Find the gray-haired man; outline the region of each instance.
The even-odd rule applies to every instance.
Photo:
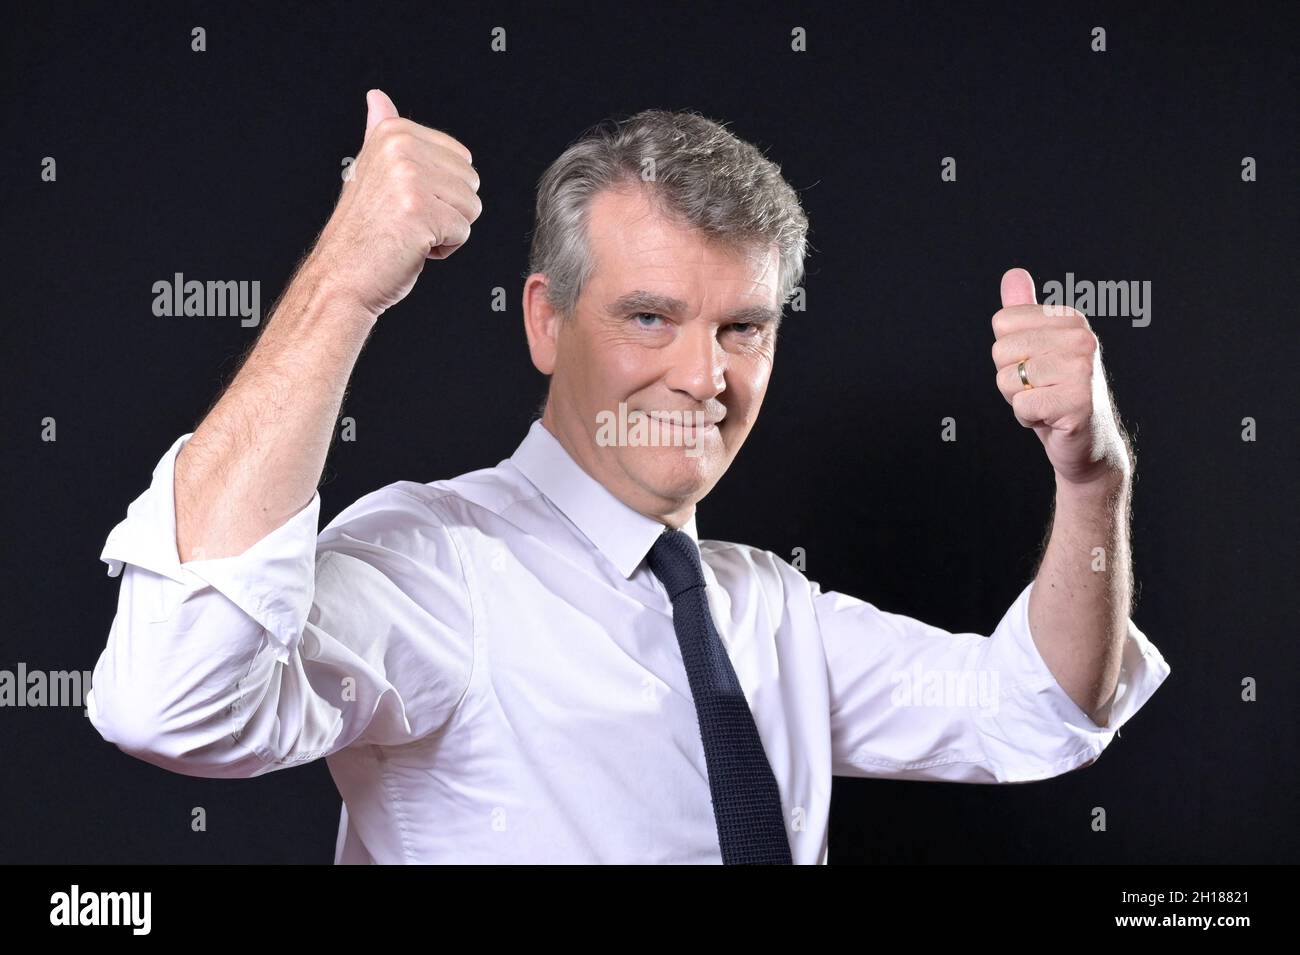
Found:
[[[451,137],[400,118],[385,94],[370,92],[366,140],[334,213],[233,383],[192,435],[178,437],[101,555],[122,578],[118,610],[87,701],[94,726],[125,751],[181,774],[250,777],[324,756],[343,798],[336,862],[825,862],[832,774],[966,782],[1017,782],[1050,777],[1091,763],[1170,672],[1167,662],[1128,617],[1131,588],[1127,521],[1132,459],[1109,400],[1095,338],[1078,312],[1038,306],[1024,270],[1004,275],[993,350],[998,384],[1023,425],[1036,428],[1057,476],[1053,535],[1039,570],[990,635],[947,632],[818,585],[777,555],[747,545],[698,539],[695,508],[730,466],[758,416],[772,371],[781,310],[802,277],[808,221],[778,167],[708,118],[654,110],[588,131],[542,176],[523,313],[533,364],[551,379],[545,409],[510,459],[448,481],[399,481],[361,498],[318,533],[318,482],[350,370],[380,315],[410,292],[427,258],[444,259],[466,241],[481,210],[471,152]]]

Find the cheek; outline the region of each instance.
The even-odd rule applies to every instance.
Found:
[[[771,362],[765,355],[737,363],[729,371],[729,388],[733,393],[733,399],[739,404],[748,407],[756,407],[762,402],[770,380]]]
[[[612,344],[594,357],[594,374],[598,375],[603,394],[622,399],[633,395],[657,381],[661,373],[652,353],[644,348],[629,344]]]
[[[574,380],[588,400],[602,406],[618,396],[622,382],[626,381],[630,369],[635,368],[635,362],[629,354],[630,349],[599,338],[594,338],[584,342],[580,353],[575,353],[571,370]]]

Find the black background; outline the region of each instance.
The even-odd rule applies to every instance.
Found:
[[[993,10],[937,5],[580,5],[418,4],[118,6],[11,11],[3,36],[3,263],[5,594],[0,669],[94,669],[115,610],[118,587],[97,555],[170,442],[195,427],[257,332],[233,318],[155,318],[151,284],[172,277],[261,280],[263,316],[332,209],[343,159],[359,149],[368,87],[385,88],[405,116],[452,133],[473,151],[485,208],[468,245],[446,262],[430,262],[413,295],[383,318],[363,353],[342,412],[357,419],[358,441],[333,448],[322,487],[324,523],[363,493],[399,479],[431,481],[497,463],[521,441],[545,382],[528,361],[519,306],[536,179],[570,141],[595,121],[649,107],[698,109],[764,149],[800,192],[812,224],[806,312],[787,315],[766,408],[737,463],[698,511],[701,536],[806,553],[809,578],[949,629],[989,632],[1032,573],[1051,505],[1051,466],[997,391],[989,351],[1001,272],[1020,264],[1036,278],[1152,281],[1152,324],[1095,317],[1115,396],[1138,453],[1133,539],[1139,594],[1133,618],[1172,664],[1172,675],[1091,769],[1023,787],[836,780],[831,862],[1277,862],[1297,860],[1295,277],[1296,64],[1282,5],[1030,5]],[[340,802],[323,762],[246,781],[192,780],[131,759],[103,741],[78,709],[0,710],[0,860],[31,862],[331,862]],[[958,182],[940,182],[941,157],[957,157]],[[807,28],[809,53],[789,51],[794,26]],[[1241,157],[1258,159],[1258,182],[1241,182]],[[494,26],[507,29],[509,53],[490,52]],[[189,831],[194,806],[207,807],[208,832]],[[191,27],[207,28],[207,52],[190,51]],[[1258,680],[1258,703],[1240,701],[1242,678]],[[1090,51],[1092,27],[1106,27],[1108,52]],[[57,419],[58,442],[39,440],[44,416]],[[939,440],[943,417],[957,418],[958,441]],[[57,159],[57,182],[40,181],[42,157]],[[509,293],[508,313],[489,309],[495,286]],[[1108,832],[1090,831],[1095,806],[1106,808]],[[1258,441],[1240,440],[1245,416],[1258,421]]]

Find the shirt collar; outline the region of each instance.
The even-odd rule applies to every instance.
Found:
[[[666,526],[663,522],[639,513],[616,497],[577,463],[558,440],[536,419],[532,423],[527,434],[510,459],[516,468],[569,519],[579,530],[626,578],[630,578]],[[698,544],[695,513],[681,529]]]

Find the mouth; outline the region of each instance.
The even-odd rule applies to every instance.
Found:
[[[661,427],[670,427],[684,431],[705,433],[717,430],[721,420],[705,419],[701,422],[697,421],[693,416],[667,415],[651,412],[647,415]]]

